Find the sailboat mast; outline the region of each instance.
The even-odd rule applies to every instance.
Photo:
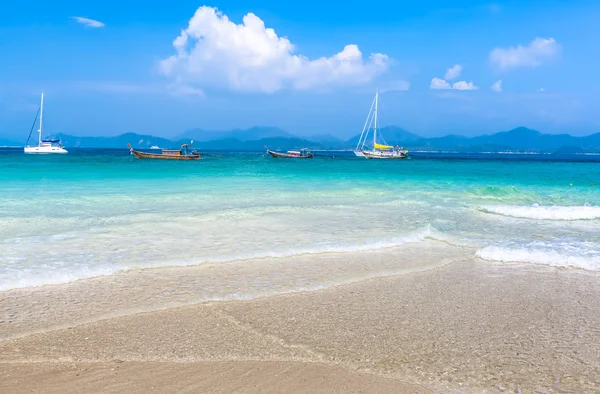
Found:
[[[373,143],[373,147],[375,150],[375,145],[377,142],[377,127],[378,107],[378,91],[376,91],[375,103],[375,107],[374,126],[374,131],[373,135],[374,135]]]
[[[43,109],[44,95],[42,92],[41,96],[40,115],[40,127],[38,131],[39,135],[38,136],[38,146],[41,146],[43,121]]]

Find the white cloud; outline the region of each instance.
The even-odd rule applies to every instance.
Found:
[[[502,92],[502,80],[499,80],[496,82],[490,87],[492,91],[498,92]]]
[[[561,48],[559,44],[552,38],[538,38],[532,41],[529,45],[525,46],[519,45],[515,47],[503,48],[496,48],[490,52],[490,62],[497,67],[501,69],[506,69],[518,67],[538,67],[544,62],[558,55]]]
[[[476,90],[480,88],[476,86],[472,83],[474,82],[459,81],[454,83],[453,82],[452,89],[457,90]]]
[[[448,81],[459,77],[462,70],[462,65],[456,64],[449,68],[446,73],[443,79],[437,77],[433,78],[430,84],[430,89],[443,89],[466,90],[475,90],[480,89],[473,84],[473,82],[468,82],[464,80],[455,82],[451,85]]]
[[[101,28],[105,26],[106,25],[102,22],[96,20],[83,17],[75,16],[71,18],[76,21],[76,22],[84,25],[88,27],[97,28]]]
[[[451,89],[451,88],[450,84],[446,81],[442,79],[438,78],[433,78],[430,85],[430,89]]]
[[[536,90],[538,92],[545,92],[546,91],[545,88],[542,87]]]
[[[438,78],[433,78],[430,84],[430,89],[443,89],[466,90],[476,90],[479,88],[473,84],[473,82],[462,81],[458,81],[450,85],[450,83],[445,80]]]
[[[274,30],[266,27],[263,21],[252,12],[245,15],[241,24],[234,23],[215,8],[204,6],[198,8],[188,25],[173,42],[176,54],[160,62],[161,72],[166,76],[196,89],[206,86],[227,87],[234,90],[265,92],[269,93],[287,88],[300,89],[319,89],[329,86],[366,84],[387,69],[389,61],[387,55],[378,53],[371,54],[366,60],[356,45],[346,45],[341,52],[328,57],[311,60],[304,56],[293,54],[295,48],[286,37],[278,37]]]
[[[447,80],[451,80],[456,78],[459,77],[462,70],[462,66],[458,64],[457,64],[452,67],[448,69],[445,75],[444,79]]]

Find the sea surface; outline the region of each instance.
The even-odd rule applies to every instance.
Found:
[[[434,241],[472,250],[472,257],[492,262],[517,262],[600,271],[600,156],[578,155],[573,156],[488,154],[414,153],[408,161],[373,161],[353,157],[349,152],[321,152],[312,160],[276,160],[257,152],[220,152],[224,157],[208,156],[203,161],[185,162],[136,159],[125,150],[72,150],[65,156],[27,156],[19,150],[0,149],[0,290],[64,283],[139,269],[225,263],[244,260],[250,265],[254,259],[328,253],[370,251]]]

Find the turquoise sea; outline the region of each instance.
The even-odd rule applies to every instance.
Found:
[[[134,269],[221,263],[256,258],[373,250],[432,240],[472,248],[474,257],[497,262],[517,262],[600,270],[600,156],[554,157],[543,155],[500,155],[414,154],[409,161],[370,161],[338,152],[335,158],[319,156],[312,160],[277,160],[258,153],[223,153],[224,157],[210,157],[198,162],[178,162],[136,159],[125,150],[73,150],[66,156],[28,156],[10,149],[0,151],[0,290],[61,283]]]

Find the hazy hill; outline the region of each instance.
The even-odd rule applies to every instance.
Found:
[[[177,139],[193,139],[194,141],[203,142],[219,140],[230,140],[234,139],[242,141],[251,141],[260,140],[266,138],[275,138],[279,137],[290,138],[294,136],[276,127],[261,127],[257,126],[247,129],[236,129],[228,131],[209,131],[201,129],[194,129],[186,131],[177,137]]]
[[[387,144],[394,145],[405,145],[418,143],[422,142],[424,138],[396,126],[389,126],[378,129],[381,135]],[[346,141],[347,146],[354,147],[356,146],[360,137],[360,134],[359,134]],[[368,141],[372,138],[372,129],[369,136]]]
[[[265,145],[272,149],[295,149],[299,148],[320,149],[348,149],[356,147],[359,135],[345,141],[329,135],[317,135],[307,138],[297,137],[275,127],[254,127],[249,129],[225,131],[206,131],[198,129],[187,131],[174,140],[148,135],[129,133],[112,137],[80,137],[61,134],[54,136],[62,139],[64,147],[101,148],[127,148],[127,143],[131,143],[134,148],[149,148],[154,145],[163,148],[175,148],[193,139],[195,148],[201,150],[263,150]],[[519,151],[542,152],[600,152],[600,133],[578,138],[567,134],[545,134],[523,127],[487,135],[472,137],[453,135],[431,138],[424,138],[395,126],[380,128],[381,135],[388,145],[399,145],[410,150],[477,152]],[[6,141],[6,145],[18,143]]]
[[[80,137],[63,134],[58,134],[53,137],[61,139],[62,145],[67,148],[71,147],[92,148],[120,148],[127,149],[127,144],[131,143],[132,147],[137,148],[149,148],[155,145],[162,148],[175,147],[179,147],[178,143],[164,138],[147,135],[142,135],[134,133],[127,133],[118,136],[110,137]]]

